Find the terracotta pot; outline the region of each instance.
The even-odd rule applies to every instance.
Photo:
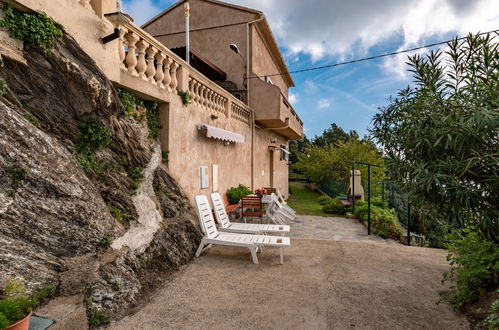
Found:
[[[30,312],[25,318],[11,325],[6,327],[5,330],[28,330],[30,317],[32,314],[32,312]]]

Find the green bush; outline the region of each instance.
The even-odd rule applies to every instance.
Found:
[[[64,27],[55,21],[44,13],[24,13],[8,5],[7,5],[4,11],[5,16],[4,20],[0,20],[0,26],[9,28],[9,35],[14,38],[23,41],[25,49],[32,48],[39,49],[45,54],[49,53],[62,40]]]
[[[325,213],[341,215],[347,214],[345,208],[339,199],[330,199],[327,204],[324,205],[322,209]]]
[[[123,89],[118,88],[117,93],[123,107],[125,116],[128,117],[133,117],[137,122],[142,122],[144,118],[144,114],[138,111],[136,107],[141,107],[146,109],[146,114],[149,131],[150,135],[153,139],[157,139],[159,136],[159,131],[161,127],[159,123],[159,113],[158,104],[152,101],[147,101],[141,99],[131,92]]]
[[[491,313],[483,320],[482,324],[488,329],[499,329],[499,299],[496,299],[491,305]]]
[[[331,199],[330,197],[326,196],[321,196],[320,198],[319,196],[318,203],[323,206],[329,203]]]
[[[247,187],[241,184],[240,183],[238,187],[231,187],[231,188],[227,190],[228,200],[229,198],[229,204],[237,204],[240,200],[243,197],[252,194],[252,191]]]
[[[92,308],[89,314],[89,324],[91,328],[95,328],[105,324],[109,324],[110,323],[110,319],[109,318],[106,314],[104,310],[98,309],[96,308]]]
[[[464,229],[455,231],[447,236],[449,253],[447,259],[451,266],[451,271],[444,273],[443,282],[450,281],[454,283],[451,287],[452,293],[448,295],[441,293],[443,300],[449,302],[456,308],[462,307],[466,303],[473,301],[479,296],[484,295],[488,288],[495,286],[499,283],[499,246],[492,241],[486,240],[479,236],[475,228],[469,227]]]
[[[48,285],[38,290],[30,296],[25,294],[26,289],[23,284],[15,280],[9,280],[3,292],[3,296],[0,302],[0,329],[3,329],[9,325],[14,323],[22,319],[31,312],[31,310],[41,304],[46,298],[54,295],[56,290],[53,284]]]
[[[396,210],[383,208],[376,206],[371,203],[371,227],[374,233],[384,238],[390,237],[397,238],[402,234],[398,224],[399,223],[397,215],[395,211]],[[360,220],[368,222],[368,203],[364,201],[357,201],[355,207],[355,211],[353,212]]]
[[[78,142],[74,145],[77,152],[75,156],[83,168],[86,173],[93,172],[98,173],[102,172],[102,165],[98,160],[95,153],[109,146],[112,141],[112,135],[108,130],[94,119],[90,119],[80,124],[78,133],[77,134]]]

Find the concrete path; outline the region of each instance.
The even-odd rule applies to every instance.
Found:
[[[309,216],[303,216],[299,215],[295,220],[290,221],[291,229],[290,237],[294,238],[317,239],[342,240],[353,241],[367,241],[384,243],[387,241],[376,235],[367,235],[367,230],[358,220],[345,218],[335,217]]]
[[[375,237],[367,238],[353,220],[310,217],[303,217],[304,222],[292,223],[294,233],[307,238],[318,237],[317,233],[324,233],[326,239],[292,239],[292,246],[285,251],[285,264],[280,266],[278,249],[266,248],[260,257],[260,265],[252,264],[249,251],[241,248],[213,247],[165,282],[165,286],[156,293],[149,302],[136,313],[112,324],[110,329],[458,329],[468,329],[466,320],[452,311],[447,304],[436,305],[439,290],[443,289],[441,283],[442,273],[448,269],[445,251],[425,248],[409,247],[398,244],[387,244]],[[332,228],[331,232],[317,227]]]

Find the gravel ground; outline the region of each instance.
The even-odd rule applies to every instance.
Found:
[[[285,251],[285,265],[279,265],[278,249],[266,248],[260,258],[260,265],[252,264],[249,252],[245,249],[215,246],[181,270],[156,293],[149,302],[136,313],[110,325],[112,329],[354,329],[469,329],[465,318],[456,314],[445,304],[435,305],[439,298],[437,292],[443,288],[440,281],[444,271],[448,269],[445,251],[362,240],[347,241],[316,239],[292,239],[292,246]]]

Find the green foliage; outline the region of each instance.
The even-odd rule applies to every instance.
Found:
[[[495,330],[499,329],[499,299],[496,299],[491,305],[491,313],[482,321],[482,325],[491,330]]]
[[[485,294],[488,288],[495,286],[499,283],[499,246],[492,241],[484,239],[477,233],[475,228],[468,227],[464,229],[455,231],[447,236],[449,253],[447,259],[450,263],[451,267],[450,271],[444,273],[443,282],[450,281],[454,283],[451,287],[452,294],[448,295],[441,293],[443,300],[449,302],[456,308],[462,307],[466,303],[473,301],[479,296]]]
[[[346,212],[345,208],[339,199],[329,199],[329,201],[324,205],[322,209],[325,213],[342,215],[346,214]]]
[[[231,188],[227,190],[228,200],[229,198],[229,204],[237,204],[240,200],[243,197],[252,194],[252,191],[247,187],[241,184],[240,183],[238,187],[231,187]]]
[[[328,204],[331,200],[331,198],[327,196],[321,196],[320,198],[319,196],[318,203],[323,206]]]
[[[25,168],[17,167],[13,167],[15,166],[9,168],[9,173],[11,177],[11,179],[14,185],[16,185],[23,181],[27,179],[29,175],[29,170]]]
[[[315,145],[319,147],[325,147],[329,145],[337,146],[341,142],[345,143],[351,140],[358,140],[359,137],[357,132],[353,130],[347,133],[340,127],[336,123],[332,123],[330,127],[324,131],[321,136],[315,136],[312,142]]]
[[[31,310],[41,304],[45,299],[54,295],[56,290],[55,286],[52,284],[43,287],[30,296],[26,295],[26,289],[22,282],[15,280],[8,280],[4,289],[2,297],[0,301],[0,329],[4,329],[5,327],[22,319],[31,312]]]
[[[169,158],[169,152],[167,151],[162,151],[162,161],[164,164],[168,164]]]
[[[23,41],[25,49],[34,48],[39,50],[46,54],[50,52],[62,40],[64,27],[55,21],[44,13],[24,13],[8,5],[4,8],[5,19],[0,20],[0,26],[8,28],[10,36],[16,39]]]
[[[39,127],[40,124],[38,120],[34,115],[30,114],[24,114],[24,116],[22,116],[32,124],[37,127]]]
[[[409,64],[416,87],[405,89],[373,118],[372,134],[385,151],[389,170],[408,193],[413,204],[422,206],[441,218],[460,218],[464,224],[473,224],[486,236],[497,241],[499,208],[497,201],[499,194],[499,168],[498,164],[499,126],[499,75],[499,44],[493,35],[469,35],[464,41],[454,40],[448,44],[449,49],[444,55],[440,50],[425,56],[416,55],[409,57]]]
[[[139,166],[133,167],[129,167],[127,168],[127,172],[129,176],[133,181],[130,187],[132,193],[135,193],[140,187],[140,185],[144,177],[144,175],[142,172],[144,168],[144,166],[140,165]]]
[[[7,93],[8,87],[7,83],[6,83],[5,79],[1,78],[0,79],[0,96],[5,95]]]
[[[78,142],[75,146],[77,152],[75,156],[83,168],[86,173],[94,172],[95,173],[101,173],[103,169],[103,164],[96,158],[96,152],[100,151],[110,145],[112,141],[112,135],[108,130],[94,119],[90,119],[80,124],[79,130],[77,134]]]
[[[398,218],[396,213],[394,209],[389,209],[377,206],[371,203],[371,227],[374,233],[384,238],[392,237],[393,238],[398,238],[402,233],[399,227],[399,223]],[[352,212],[361,220],[367,222],[368,220],[368,203],[364,201],[356,201],[355,206],[355,210]]]
[[[99,243],[99,246],[103,248],[107,248],[110,247],[113,242],[113,238],[110,236],[107,235],[103,237]]]
[[[124,208],[116,207],[111,204],[107,204],[108,208],[110,212],[115,219],[121,223],[122,223],[124,219],[125,221],[129,221],[133,219],[133,215],[130,210],[129,208]]]
[[[76,148],[80,150],[85,149],[90,150],[93,152],[97,152],[107,147],[111,144],[112,140],[112,134],[103,126],[94,119],[90,119],[80,124],[79,129],[77,136],[79,141]]]
[[[128,117],[133,117],[137,122],[142,122],[144,118],[144,113],[139,110],[139,107],[146,110],[145,116],[147,117],[147,121],[150,134],[151,137],[155,139],[159,137],[159,131],[161,127],[159,123],[159,111],[157,103],[150,101],[146,101],[139,98],[134,94],[126,90],[117,87],[117,92],[123,107],[125,116]]]
[[[106,314],[104,310],[96,308],[92,308],[89,314],[89,325],[91,328],[95,328],[105,324],[109,324],[110,323],[110,319],[109,318]]]
[[[180,91],[179,89],[178,93],[179,97],[180,97],[182,102],[184,106],[186,106],[191,103],[190,95],[188,91]]]
[[[304,174],[311,180],[316,183],[322,182],[328,178],[340,181],[348,181],[352,166],[347,162],[364,162],[379,165],[383,165],[383,160],[380,153],[372,144],[357,140],[350,140],[346,142],[340,141],[335,145],[331,144],[323,147],[314,145],[307,146],[304,153],[298,154],[298,162],[292,165],[292,168]],[[382,180],[385,176],[384,169],[376,168],[372,168],[372,180]],[[360,169],[364,176],[368,176],[367,175],[365,166]]]
[[[159,123],[159,109],[157,103],[149,101],[145,101],[146,113],[148,126],[150,135],[153,139],[157,139],[159,136],[159,131],[161,127]]]

